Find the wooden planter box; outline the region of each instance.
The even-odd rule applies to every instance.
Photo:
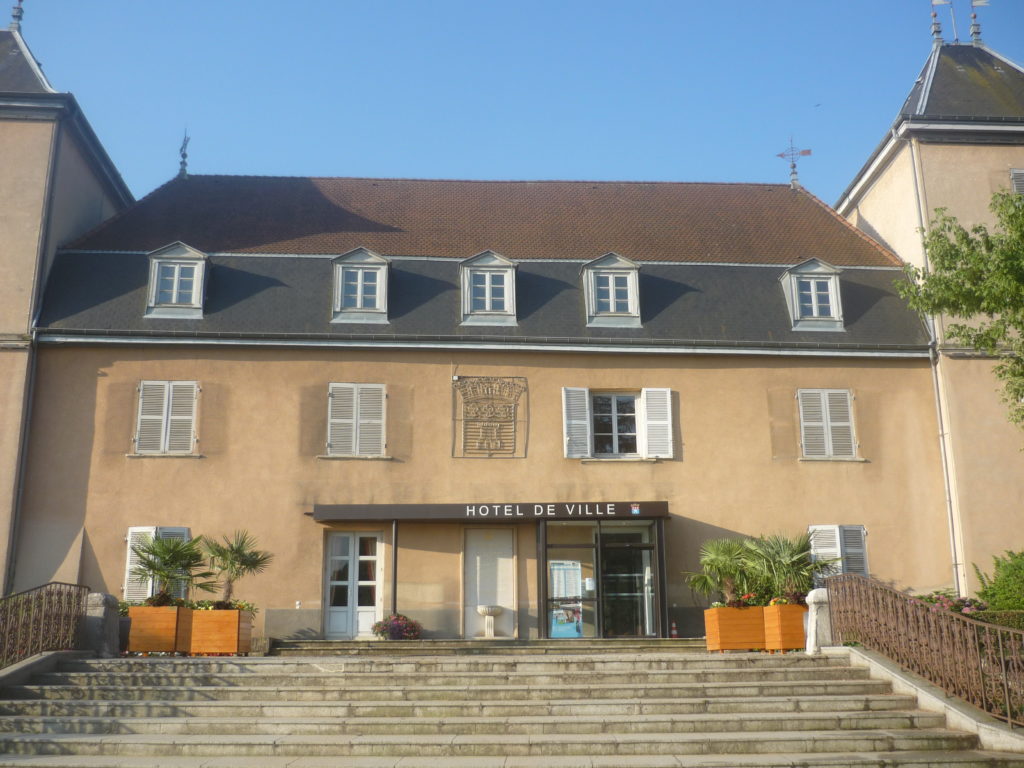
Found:
[[[760,607],[734,608],[722,607],[708,609],[704,611],[707,647],[709,651],[742,650],[763,650],[765,646],[765,636],[764,613]]]
[[[765,647],[769,650],[782,650],[801,649],[806,646],[806,640],[804,626],[804,618],[808,610],[806,606],[789,604],[769,606],[763,607],[765,638]]]
[[[130,626],[127,651],[132,652],[189,652],[192,626],[192,609],[177,607],[162,607],[134,606],[129,608]]]
[[[251,647],[253,613],[249,611],[233,610],[198,610],[193,612],[190,650],[191,654],[231,654],[250,653]]]

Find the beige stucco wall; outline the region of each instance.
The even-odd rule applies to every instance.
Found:
[[[992,360],[945,357],[941,367],[943,382],[948,392],[949,422],[954,439],[953,447],[962,517],[965,563],[971,593],[979,587],[972,564],[976,564],[986,573],[992,573],[992,557],[1008,550],[1024,551],[1024,430],[1008,423],[1006,405],[1001,401],[1000,384],[992,372],[994,364]]]
[[[237,593],[271,611],[321,605],[324,528],[306,516],[314,504],[471,503],[530,501],[668,500],[673,517],[666,525],[670,615],[694,604],[689,590],[680,585],[679,571],[696,567],[696,552],[704,539],[721,535],[804,531],[809,524],[864,524],[868,531],[869,560],[874,574],[901,587],[931,588],[950,584],[950,561],[927,361],[838,361],[774,358],[509,354],[479,352],[285,351],[250,349],[158,350],[46,347],[42,349],[17,577],[22,587],[74,568],[91,587],[120,594],[124,570],[126,529],[133,525],[185,525],[195,534],[223,534],[244,526],[278,556],[272,570],[241,582]],[[644,386],[670,387],[674,394],[677,459],[654,462],[584,462],[562,458],[561,388],[565,386],[634,390]],[[452,375],[526,376],[529,388],[529,447],[526,459],[452,459]],[[198,424],[200,458],[129,458],[140,379],[197,380],[201,384]],[[391,461],[323,460],[327,386],[330,381],[384,382],[388,389],[387,438]],[[798,387],[851,388],[862,462],[800,462],[795,392]],[[400,559],[400,581],[450,634],[456,634],[461,572],[459,539],[447,526],[431,530],[437,540]],[[532,529],[518,532],[520,599],[526,617],[537,580]],[[371,523],[363,529],[388,532],[389,524]],[[400,608],[415,616],[417,607],[400,600]]]
[[[992,225],[995,221],[989,209],[992,195],[998,191],[1006,191],[1010,186],[1010,168],[1024,169],[1024,146],[920,144],[925,209],[931,215],[937,208],[945,208],[963,224],[969,227],[978,224]]]
[[[919,265],[923,262],[923,252],[914,176],[914,155],[909,142],[900,142],[888,165],[880,169],[872,183],[865,187],[855,205],[845,212],[853,224],[898,254],[906,261]]]
[[[36,260],[40,245],[41,231],[50,166],[51,144],[56,124],[48,122],[0,120],[0,231],[3,235],[0,239],[0,334],[26,334],[29,329]]]
[[[12,517],[15,499],[22,416],[29,361],[29,352],[27,348],[15,349],[0,349],[0,582],[7,570]]]

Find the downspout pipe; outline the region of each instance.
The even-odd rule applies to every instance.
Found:
[[[934,337],[929,347],[931,371],[936,410],[939,428],[939,439],[946,509],[951,549],[953,582],[958,597],[966,597],[966,578],[959,555],[961,544],[957,534],[958,528],[955,517],[947,448],[948,431],[946,427],[946,419],[940,394],[940,384],[938,367],[939,355]]]

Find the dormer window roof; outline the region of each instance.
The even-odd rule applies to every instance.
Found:
[[[460,278],[462,294],[462,325],[516,325],[516,263],[488,249],[460,263]]]
[[[588,326],[625,327],[637,327],[641,325],[638,281],[639,265],[632,261],[615,253],[609,253],[584,265],[581,270]]]
[[[388,323],[387,305],[388,263],[387,259],[361,246],[334,259],[334,294],[332,322],[355,323]]]
[[[843,331],[844,327],[839,285],[839,277],[841,270],[817,258],[811,258],[784,272],[780,279],[792,323],[792,329],[799,331]]]
[[[205,294],[205,281],[208,258],[206,254],[181,242],[176,242],[149,253],[150,265],[148,299],[145,317],[198,319],[203,317],[203,302]]]

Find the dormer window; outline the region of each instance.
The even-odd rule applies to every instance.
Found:
[[[492,251],[485,251],[464,261],[460,266],[462,297],[462,323],[468,325],[516,325],[515,295],[515,283],[516,265],[508,259]]]
[[[615,253],[610,253],[585,265],[582,270],[588,326],[637,327],[641,326],[639,302],[638,277],[639,265]]]
[[[202,318],[207,255],[182,243],[178,242],[149,253],[150,265],[149,287],[146,317],[195,319]]]
[[[839,269],[816,258],[812,258],[785,272],[780,278],[793,325],[793,330],[804,331],[808,330],[839,331],[844,330],[839,289]]]
[[[388,260],[364,248],[359,248],[334,259],[334,289],[333,322],[370,323],[387,323],[387,288]]]

